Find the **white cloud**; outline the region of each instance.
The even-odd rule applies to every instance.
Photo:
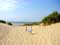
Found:
[[[14,8],[16,5],[17,1],[13,0],[0,0],[0,10],[9,10],[14,9]]]
[[[0,11],[5,11],[12,10],[16,8],[25,8],[28,4],[29,6],[29,2],[24,0],[0,0]]]

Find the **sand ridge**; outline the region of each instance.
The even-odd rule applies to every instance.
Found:
[[[32,26],[32,27],[33,32],[32,30],[33,34],[29,32],[26,31],[26,26],[9,26],[5,24],[0,24],[0,45],[60,45],[60,23],[56,23],[58,24],[53,24],[49,26],[42,26],[38,25],[36,26]],[[29,25],[28,28],[30,28]]]

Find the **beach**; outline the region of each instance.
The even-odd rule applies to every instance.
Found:
[[[10,25],[0,23],[0,45],[60,45],[60,23],[53,24],[46,26],[40,25],[36,25],[32,26],[32,32],[27,32],[26,30],[26,26],[8,26]],[[27,26],[28,30],[30,27],[31,26]]]

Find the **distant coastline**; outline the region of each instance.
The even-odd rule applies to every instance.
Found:
[[[16,26],[28,24],[34,23],[32,22],[13,22],[11,23]]]

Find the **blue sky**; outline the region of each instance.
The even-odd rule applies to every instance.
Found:
[[[12,21],[30,21],[28,22],[33,21],[39,21],[45,16],[46,16],[54,11],[56,11],[60,12],[60,0],[0,0],[0,18],[1,20]]]

